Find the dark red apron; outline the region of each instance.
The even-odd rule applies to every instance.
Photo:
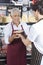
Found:
[[[26,48],[24,44],[23,43],[20,38],[19,39],[15,39],[12,41],[13,42],[9,44],[7,50],[7,65],[26,65]],[[14,30],[13,28],[13,24],[12,26],[12,34]]]

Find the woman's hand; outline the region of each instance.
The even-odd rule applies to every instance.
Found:
[[[15,34],[14,34],[9,37],[9,41],[10,43],[16,38],[20,38]]]
[[[20,34],[24,31],[22,30],[18,30],[20,31],[15,31],[12,33],[14,34],[9,37],[9,42],[11,42],[15,39],[17,38],[21,38],[21,35]]]
[[[20,40],[24,39],[24,36],[22,34],[15,34],[20,38],[22,39]]]

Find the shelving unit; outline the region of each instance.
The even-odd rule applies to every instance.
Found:
[[[19,7],[20,10],[21,8],[21,15],[22,17],[23,9],[24,5],[27,9],[28,11],[29,9],[29,5],[21,4],[20,3],[18,4],[15,3],[15,4],[11,2],[12,3],[0,3],[0,6],[6,6],[7,7],[6,14],[7,16],[8,14],[8,10],[11,8],[15,7]],[[0,54],[0,65],[2,65],[6,64],[6,55]],[[30,65],[31,59],[31,54],[29,53],[30,54],[26,54],[27,64],[28,65]],[[0,23],[0,28],[2,28],[8,23]],[[26,23],[29,25],[34,24],[32,23]]]

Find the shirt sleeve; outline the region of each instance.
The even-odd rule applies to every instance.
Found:
[[[12,28],[8,25],[6,25],[3,31],[4,33],[4,38],[5,44],[9,44],[11,42],[8,41],[9,37],[10,35],[11,37],[11,30],[8,29]]]
[[[29,31],[28,37],[27,37],[31,42],[35,42],[36,37],[37,39],[38,34],[36,30],[32,25]]]
[[[39,34],[37,29],[34,24],[33,26],[31,26],[28,36],[28,39],[32,42],[33,42],[38,51],[43,54],[43,34]]]
[[[41,34],[42,35],[39,34],[35,40],[34,44],[35,46],[42,55],[43,53],[43,35]]]

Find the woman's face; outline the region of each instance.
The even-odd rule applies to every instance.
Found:
[[[20,22],[20,13],[18,12],[13,12],[15,13],[11,16],[14,24],[19,24]]]

